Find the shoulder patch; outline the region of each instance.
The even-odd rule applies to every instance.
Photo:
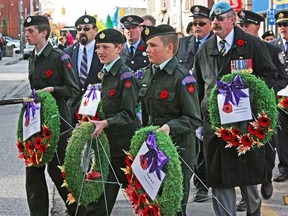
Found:
[[[285,54],[283,51],[278,53],[278,58],[281,64],[285,64]]]
[[[67,54],[63,54],[61,57],[61,61],[64,61],[69,59],[71,57]]]
[[[121,74],[120,79],[121,81],[125,79],[127,79],[133,77],[134,77],[134,73],[132,72],[125,72]]]
[[[186,76],[182,81],[182,85],[186,85],[190,83],[195,83],[196,81],[194,77],[192,76]]]

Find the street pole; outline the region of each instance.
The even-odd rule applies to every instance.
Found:
[[[20,28],[20,54],[24,53],[22,52],[23,50],[23,28],[22,21],[23,17],[22,19],[23,4],[22,0],[19,0],[19,20],[20,26],[19,24]]]

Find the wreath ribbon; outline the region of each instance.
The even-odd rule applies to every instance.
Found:
[[[144,156],[142,160],[143,163],[146,159],[147,161],[147,167],[149,167],[151,163],[151,166],[149,172],[150,173],[156,171],[157,176],[159,180],[161,180],[161,176],[160,172],[161,170],[168,161],[169,160],[166,156],[162,151],[158,149],[156,140],[155,135],[153,131],[151,131],[147,139],[146,143],[149,149],[149,150]]]
[[[96,90],[100,90],[100,86],[98,85],[92,86],[94,85],[89,84],[87,88],[88,91],[89,89],[89,92],[83,96],[89,100],[92,94],[92,100],[96,99],[94,98],[98,99],[97,98]]]
[[[230,83],[222,81],[217,81],[217,83],[218,89],[220,93],[225,95],[225,100],[224,104],[226,104],[230,102],[234,105],[238,105],[241,97],[248,97],[248,95],[239,89],[243,89],[244,88],[244,84],[242,80],[240,75],[238,75],[234,77],[234,78]]]
[[[26,111],[25,117],[29,122],[30,118],[30,110],[32,110],[32,116],[34,117],[36,110],[39,109],[39,106],[34,102],[36,100],[37,100],[36,92],[34,88],[32,91],[32,95],[31,97],[35,100],[33,101],[31,102],[24,102],[23,105],[24,106]]]

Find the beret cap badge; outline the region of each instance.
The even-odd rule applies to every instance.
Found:
[[[128,17],[127,19],[130,23],[131,21],[132,23],[133,19],[132,17]]]
[[[281,18],[285,17],[284,16],[283,12],[282,14],[281,12],[278,17]]]
[[[31,17],[28,17],[26,21],[29,23],[33,20],[32,19]]]
[[[242,12],[239,14],[241,17],[245,17],[245,15],[244,11],[240,11]]]
[[[200,8],[199,7],[195,7],[194,12],[195,14],[199,14]]]
[[[214,11],[215,15],[220,15],[222,13],[220,8],[216,8]]]
[[[84,20],[85,23],[88,23],[89,21],[90,20],[86,17]]]
[[[149,35],[150,31],[149,28],[146,28],[145,30],[145,34],[148,35]]]
[[[104,32],[102,32],[99,36],[100,39],[104,39],[106,36]]]

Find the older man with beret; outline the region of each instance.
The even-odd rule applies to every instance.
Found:
[[[252,63],[245,66],[253,70],[253,74],[263,79],[267,83],[269,87],[273,87],[276,83],[277,73],[276,69],[272,62],[268,51],[264,43],[258,38],[246,33],[236,26],[236,13],[230,5],[226,2],[217,2],[211,9],[210,16],[212,23],[212,29],[214,33],[199,49],[195,57],[193,72],[196,76],[199,87],[199,99],[201,103],[203,121],[203,144],[207,175],[207,184],[211,187],[214,197],[213,202],[213,206],[215,214],[220,216],[227,215],[236,215],[236,195],[234,187],[239,186],[243,186],[243,188],[255,187],[259,184],[267,182],[266,172],[265,155],[265,148],[257,148],[247,152],[239,158],[236,151],[225,147],[225,142],[219,137],[215,133],[211,126],[210,118],[208,110],[208,105],[210,94],[216,83],[223,76],[231,73],[231,64],[242,61],[242,59],[246,59]],[[261,199],[257,192],[252,201],[246,192],[244,199],[247,205],[247,215],[260,215]],[[236,42],[240,40],[245,40],[244,44],[240,46]],[[242,71],[242,64],[235,64],[239,66],[235,70]]]

